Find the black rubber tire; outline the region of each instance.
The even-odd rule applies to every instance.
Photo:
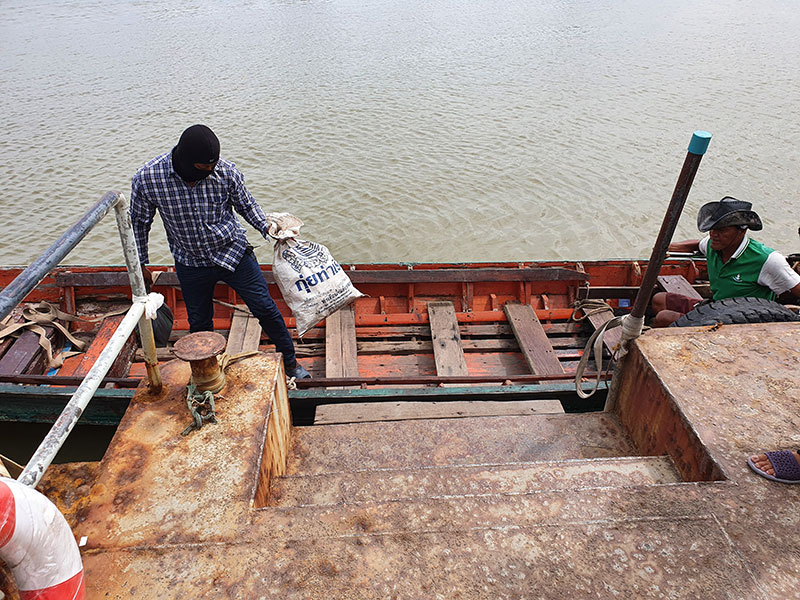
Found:
[[[678,327],[701,326],[710,326],[718,323],[725,324],[733,324],[779,322],[800,321],[800,317],[792,311],[779,303],[761,298],[746,297],[722,300],[700,305],[682,316],[670,326]]]

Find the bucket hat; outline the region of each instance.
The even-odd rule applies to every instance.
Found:
[[[763,226],[760,218],[755,212],[751,210],[752,206],[751,202],[741,201],[727,195],[718,202],[711,202],[702,206],[698,212],[697,223],[698,229],[702,232],[706,232],[712,229],[731,226],[746,226],[752,230],[761,230]]]

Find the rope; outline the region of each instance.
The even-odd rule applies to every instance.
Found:
[[[201,429],[205,422],[217,423],[214,394],[209,390],[200,391],[197,386],[204,387],[210,382],[198,382],[193,379],[187,387],[187,407],[193,419],[192,423],[180,434],[186,436],[193,431]],[[254,350],[232,355],[224,353],[218,357],[220,371],[211,381],[216,382],[221,379],[224,387],[224,372],[228,366],[245,358],[258,354],[258,350]],[[223,396],[217,396],[218,400]],[[218,387],[214,385],[208,387]]]
[[[614,317],[597,328],[587,342],[577,368],[575,380],[576,393],[583,399],[588,399],[596,393],[602,378],[606,380],[614,362],[620,360],[627,354],[629,342],[639,337],[644,329],[644,317],[637,318],[627,313],[627,315]],[[603,339],[606,331],[622,325],[622,335],[619,343],[614,349],[605,371],[602,370]],[[573,320],[580,321],[592,314],[612,309],[609,305],[601,300],[585,300],[575,302],[576,308],[573,315],[579,310],[588,310],[583,316]],[[584,392],[580,384],[586,366],[591,357],[594,353],[597,375],[593,389],[588,393]]]
[[[187,385],[187,407],[192,416],[193,421],[187,428],[182,431],[181,435],[186,436],[193,431],[201,429],[205,422],[217,423],[215,412],[215,400],[213,394],[209,391],[200,392],[194,384]]]
[[[602,377],[606,378],[619,350],[619,345],[616,351],[612,355],[604,374],[602,370],[603,337],[606,330],[619,326],[625,317],[614,317],[595,330],[587,342],[577,368],[575,380],[576,393],[583,399],[587,399],[593,396],[597,390]],[[594,352],[597,375],[594,387],[589,393],[584,392],[580,384],[585,368],[591,357]]]
[[[585,299],[583,300],[576,300],[573,304],[574,309],[572,314],[568,320],[579,322],[584,320],[593,314],[597,314],[606,310],[613,310],[609,304],[602,300],[595,300]],[[577,316],[579,311],[583,311],[583,316]]]
[[[0,342],[9,336],[17,335],[23,330],[30,330],[38,336],[38,344],[45,351],[49,369],[57,369],[62,366],[65,358],[76,355],[85,350],[86,342],[75,337],[60,321],[74,322],[79,321],[96,322],[111,316],[116,316],[127,312],[128,308],[121,309],[90,318],[85,318],[63,312],[49,302],[44,301],[26,306],[22,311],[23,322],[11,324],[8,317],[2,321],[3,328],[0,332]],[[133,296],[133,302],[145,302],[145,316],[152,320],[156,318],[158,308],[164,303],[164,298],[161,294],[151,293],[146,296]],[[46,330],[47,326],[55,327],[69,342],[77,351],[63,351],[54,356],[53,347]]]
[[[24,329],[31,331],[38,336],[38,344],[45,351],[49,368],[60,368],[65,358],[80,353],[78,352],[61,352],[54,357],[52,343],[48,338],[45,326],[52,326],[59,330],[79,352],[85,348],[86,343],[72,335],[57,319],[65,321],[73,321],[82,320],[81,318],[61,311],[48,302],[41,302],[36,304],[25,307],[22,312],[24,322],[9,324],[10,319],[6,318],[2,324],[6,326],[0,331],[0,342],[8,337],[19,333]]]

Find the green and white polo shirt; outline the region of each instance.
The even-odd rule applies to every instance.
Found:
[[[700,252],[706,255],[709,278],[714,301],[737,297],[758,297],[773,300],[775,296],[790,290],[800,282],[800,275],[793,271],[783,255],[746,235],[739,247],[727,263],[722,262],[720,252],[709,248],[709,236],[702,239],[699,245]]]

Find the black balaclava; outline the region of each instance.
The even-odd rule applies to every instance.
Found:
[[[186,129],[181,136],[178,145],[173,148],[172,153],[173,168],[182,179],[189,182],[198,181],[208,176],[212,172],[194,168],[194,163],[210,164],[218,161],[220,153],[220,144],[218,139],[211,129],[204,125],[198,124]]]

